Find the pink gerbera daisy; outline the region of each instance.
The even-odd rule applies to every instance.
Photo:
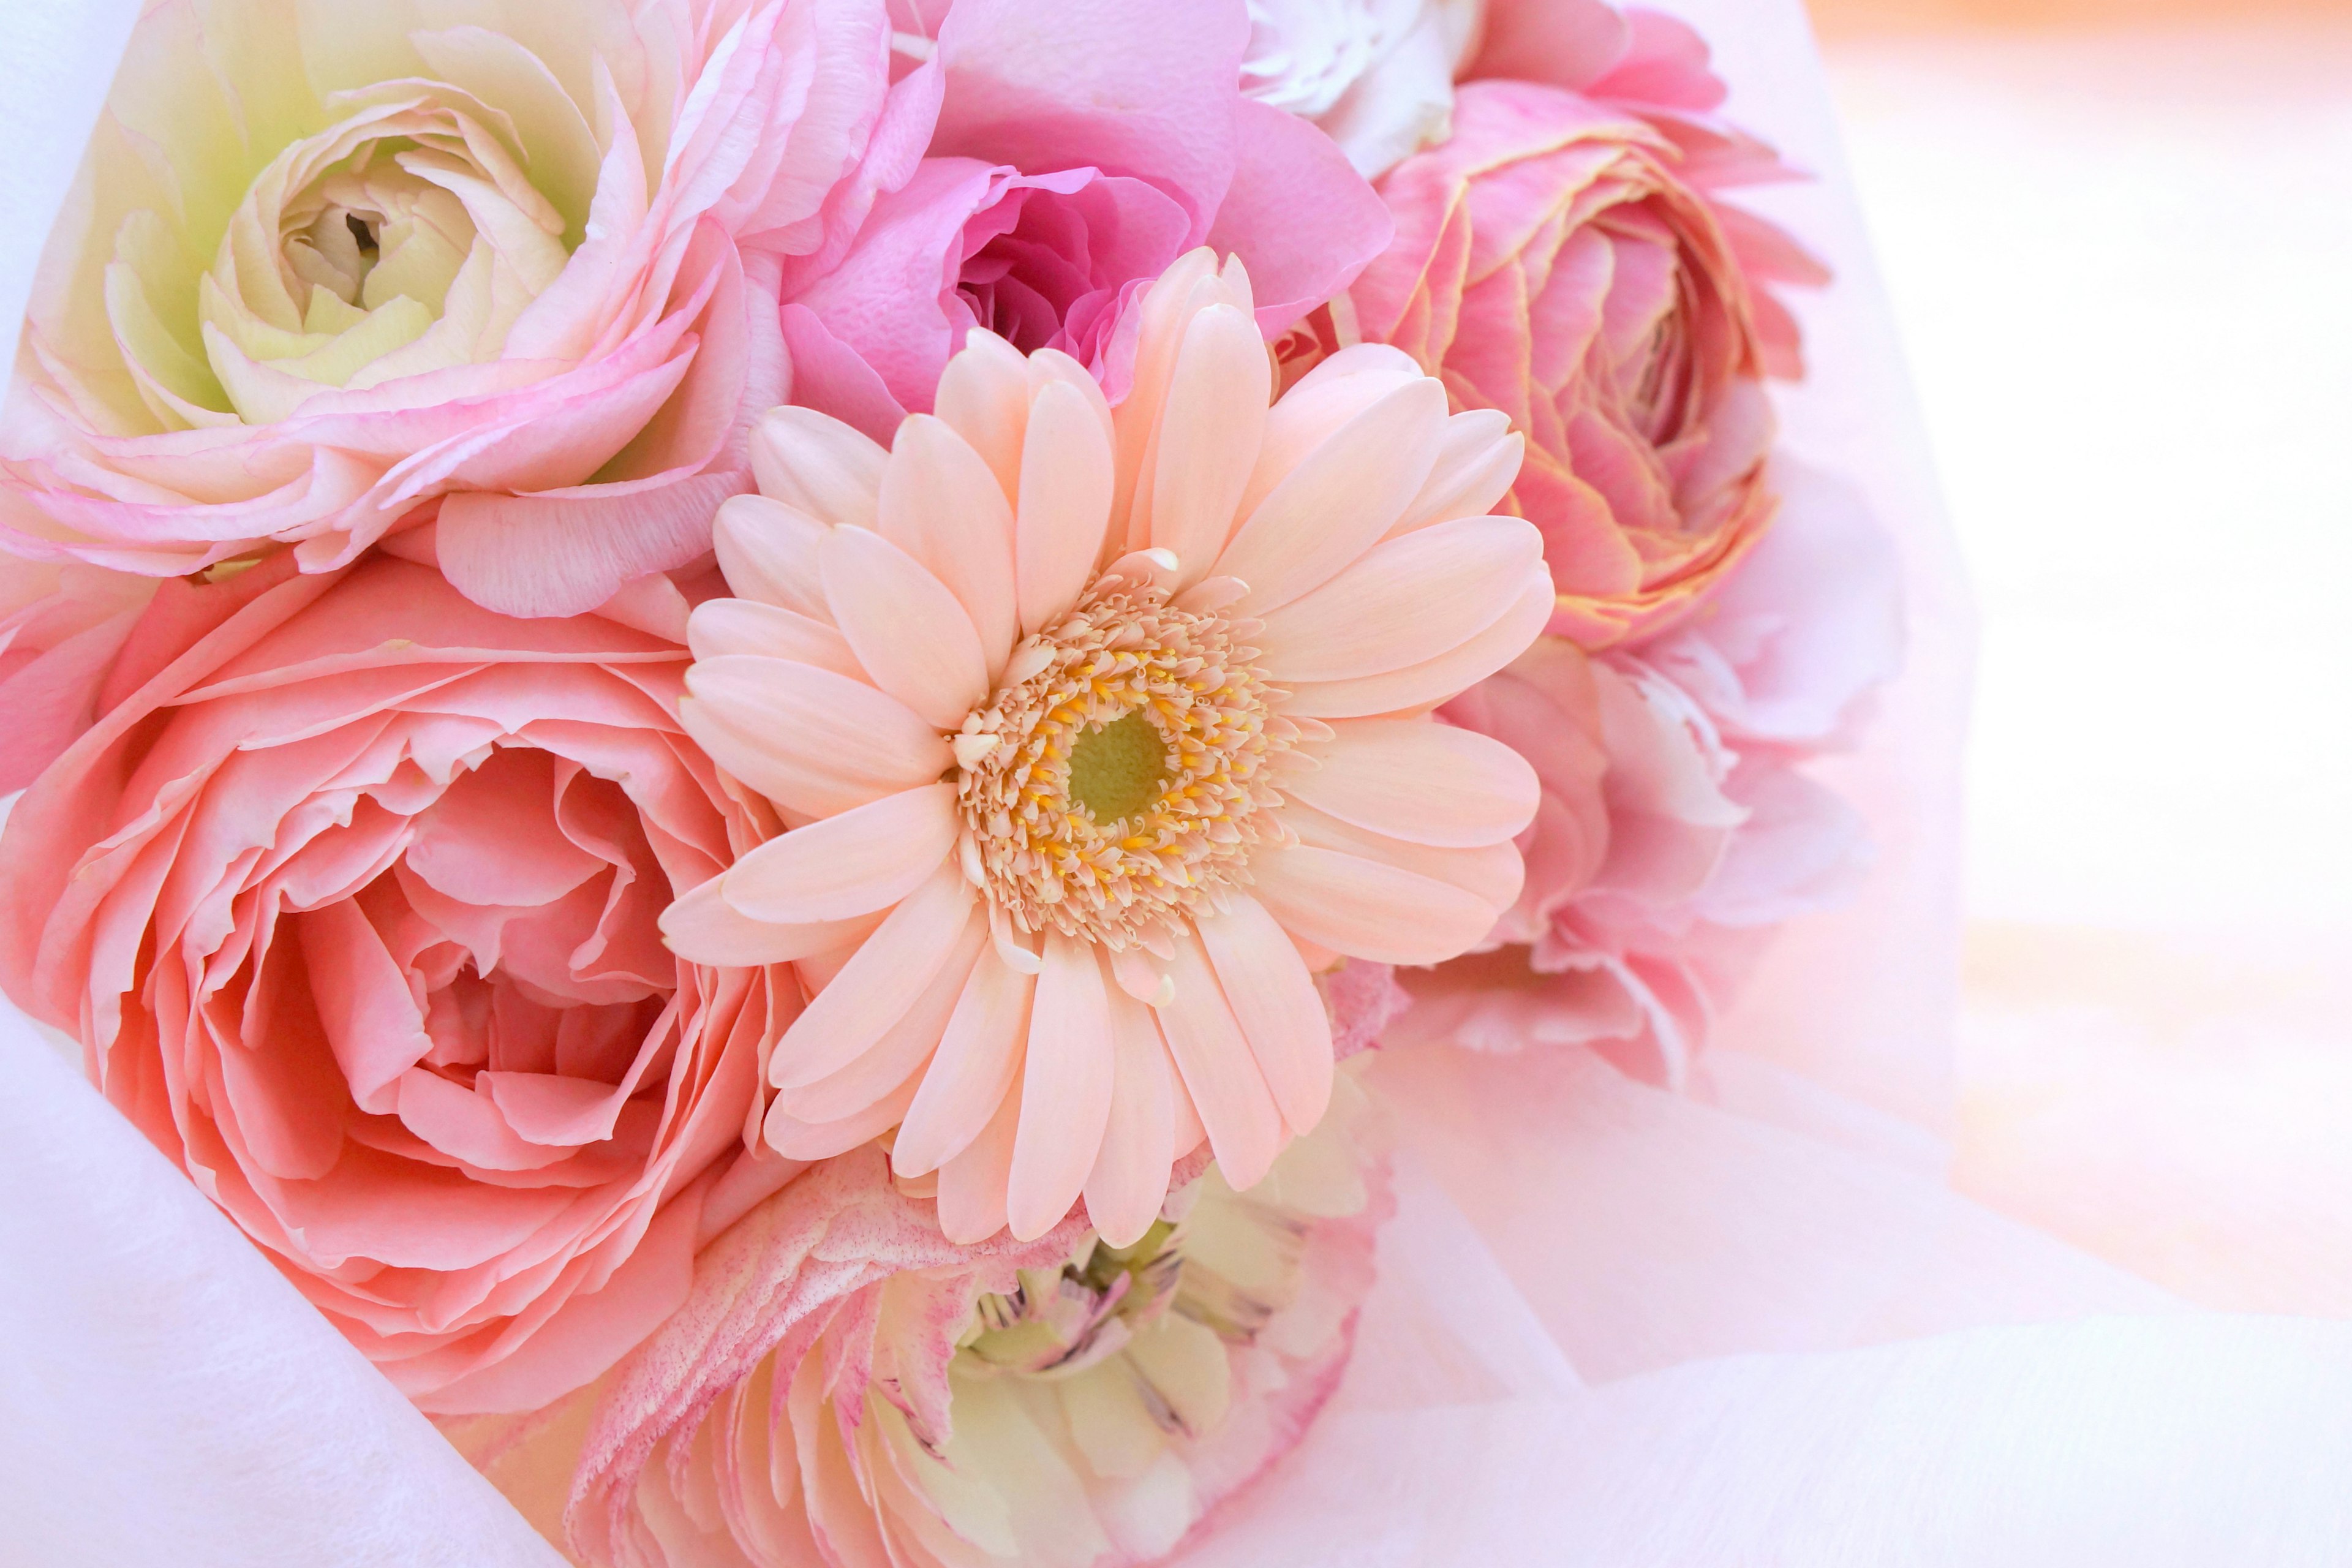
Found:
[[[699,963],[798,963],[814,999],[772,1046],[766,1140],[789,1157],[823,1158],[886,1133],[901,1179],[936,1175],[941,1224],[952,1239],[1042,1236],[1080,1198],[1110,1245],[1140,1237],[1163,1205],[1171,1167],[1205,1136],[1228,1182],[1244,1189],[1325,1112],[1332,1074],[1330,1029],[1311,973],[1341,955],[1408,965],[1443,962],[1480,943],[1521,887],[1517,836],[1538,800],[1533,772],[1502,743],[1429,719],[1431,709],[1511,661],[1543,629],[1554,592],[1531,524],[1485,514],[1516,477],[1521,442],[1492,410],[1449,416],[1444,389],[1394,349],[1365,345],[1328,361],[1276,403],[1244,272],[1201,250],[1179,262],[1143,298],[1132,392],[1116,411],[1076,361],[974,331],[942,375],[935,415],[908,417],[889,450],[810,410],[774,410],[754,440],[762,494],[729,502],[717,525],[720,561],[734,594],[695,611],[684,724],[727,771],[771,800],[790,829],[675,903],[663,924],[672,947]]]

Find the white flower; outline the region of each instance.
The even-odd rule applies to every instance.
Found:
[[[1373,178],[1410,154],[1450,135],[1454,76],[1475,47],[1484,23],[1486,0],[1248,0],[1254,35],[1243,70],[1246,95],[1313,121],[1332,136],[1361,174]]]

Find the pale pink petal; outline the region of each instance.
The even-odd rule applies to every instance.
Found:
[[[767,1148],[786,1160],[812,1163],[838,1157],[882,1135],[897,1123],[913,1095],[916,1079],[910,1075],[902,1084],[856,1112],[831,1121],[808,1121],[793,1116],[782,1097],[771,1104],[762,1123],[761,1136]]]
[[[1113,1097],[1114,1064],[1107,986],[1092,944],[1054,931],[1047,936],[1028,1027],[1017,1135],[1008,1182],[1007,1221],[1016,1240],[1034,1239],[1060,1223],[1078,1198],[1101,1146]]]
[[[535,494],[464,493],[445,498],[438,515],[436,547],[440,564],[453,585],[484,606],[520,617],[572,616],[591,610],[629,581],[687,564],[711,548],[711,517],[720,502],[746,488],[746,475],[724,472],[697,475],[644,488],[585,484],[573,490]]]
[[[1473,409],[1450,417],[1438,459],[1427,481],[1391,530],[1391,536],[1436,522],[1490,514],[1508,493],[1524,462],[1525,437],[1511,429],[1508,416],[1496,409]]]
[[[1155,447],[1150,544],[1177,555],[1179,584],[1205,577],[1233,531],[1236,506],[1258,458],[1271,387],[1271,363],[1255,322],[1233,305],[1214,305],[1199,312],[1187,326],[1167,393]]]
[[[894,1144],[893,1167],[902,1176],[919,1176],[938,1168],[975,1138],[1013,1090],[1030,1017],[1034,980],[983,951],[969,977],[940,1042],[939,1050]]]
[[[820,668],[854,679],[866,680],[866,672],[841,632],[829,622],[752,598],[718,598],[696,606],[688,619],[687,644],[697,659],[711,659],[732,654],[786,659]]]
[[[938,729],[951,730],[986,696],[989,672],[979,637],[955,595],[921,564],[882,535],[859,527],[829,531],[818,552],[827,600],[835,620],[875,684]]]
[[[870,1048],[907,1013],[923,987],[959,948],[976,900],[958,868],[947,862],[917,892],[895,908],[779,1039],[769,1062],[769,1080],[777,1088],[802,1087],[836,1072]]]
[[[762,752],[778,762],[868,792],[867,799],[935,781],[953,763],[952,752],[936,730],[884,692],[830,671],[789,661],[738,655],[698,662],[689,668],[685,683],[695,700],[740,736],[754,737]]]
[[[869,1051],[835,1073],[804,1086],[776,1090],[776,1101],[791,1118],[814,1126],[865,1117],[881,1100],[893,1099],[898,1108],[887,1125],[897,1125],[910,1106],[921,1074],[938,1046],[963,987],[987,940],[987,921],[975,906],[958,944],[905,1014]]]
[[[1289,714],[1331,720],[1426,710],[1476,684],[1515,660],[1541,635],[1554,610],[1555,595],[1549,574],[1538,567],[1529,577],[1508,611],[1481,633],[1440,658],[1405,668],[1349,680],[1295,683],[1284,710]]]
[[[1019,634],[1013,551],[1013,512],[1007,498],[986,462],[954,430],[935,416],[917,415],[901,426],[882,483],[877,525],[882,534],[919,561],[954,593],[969,615],[989,658],[989,676],[992,680]]]
[[[1347,823],[1419,844],[1467,847],[1514,839],[1532,820],[1541,792],[1536,770],[1510,746],[1472,730],[1415,721],[1353,720],[1334,724],[1336,738],[1313,751],[1320,769],[1297,773],[1286,785],[1286,793]]]
[[[1089,582],[1098,562],[1109,514],[1113,482],[1113,454],[1096,411],[1083,395],[1058,379],[1038,389],[1028,415],[1020,476],[1016,548],[1022,632],[1033,634],[1067,611]]]
[[[780,926],[754,921],[728,906],[720,891],[721,877],[713,878],[674,900],[661,914],[659,924],[665,943],[681,957],[694,963],[727,966],[751,966],[794,961],[862,938],[879,921],[869,918],[798,926]]]
[[[1292,1132],[1302,1135],[1315,1129],[1329,1102],[1334,1058],[1328,1015],[1305,963],[1277,921],[1255,899],[1236,895],[1223,911],[1196,921],[1200,939],[1282,1117]]]
[[[884,447],[859,431],[811,407],[782,406],[769,411],[753,423],[750,441],[751,460],[761,494],[793,508],[822,523],[873,527],[887,455]]]
[[[793,830],[748,852],[723,876],[723,897],[734,909],[757,921],[794,925],[847,920],[887,908],[911,894],[951,854],[961,825],[953,783],[940,782],[892,795]]]
[[[1498,908],[1450,884],[1366,858],[1302,844],[1262,853],[1252,862],[1257,895],[1287,930],[1347,956],[1398,964],[1433,964],[1460,955],[1485,939],[1498,917]]]
[[[1099,1151],[1083,1190],[1090,1221],[1107,1243],[1116,1247],[1131,1245],[1147,1232],[1166,1200],[1175,1132],[1174,1082],[1165,1044],[1151,1009],[1116,988],[1108,996],[1110,1044],[1114,1060],[1113,1093]]]
[[[1238,1190],[1253,1185],[1265,1175],[1286,1139],[1283,1120],[1214,972],[1197,938],[1186,930],[1173,938],[1175,1000],[1157,1012],[1161,1031],[1225,1178]]]
[[[981,454],[1008,497],[1017,500],[1021,492],[1024,434],[1030,413],[1030,384],[1025,359],[1000,336],[984,329],[975,328],[967,332],[962,348],[950,359],[940,377],[933,411]]]
[[[685,731],[724,771],[787,812],[813,819],[845,811],[910,786],[909,781],[897,784],[845,778],[829,766],[808,764],[779,754],[757,731],[740,728],[689,696],[678,701],[678,717]]]
[[[1251,586],[1248,606],[1257,614],[1282,605],[1329,580],[1387,532],[1430,475],[1447,426],[1445,393],[1439,384],[1423,376],[1396,387],[1308,452],[1253,510],[1213,565],[1215,574],[1234,576]]]
[[[825,526],[794,506],[762,496],[734,496],[720,507],[713,526],[713,542],[723,576],[735,595],[822,619],[828,617],[816,554]]]
[[[1008,1088],[984,1127],[940,1168],[937,1198],[940,1229],[950,1241],[961,1246],[978,1245],[1006,1226],[1006,1194],[1019,1119],[1020,1090],[1017,1082]]]
[[[1296,799],[1285,805],[1282,820],[1301,844],[1364,858],[1452,886],[1500,910],[1513,907],[1522,890],[1527,872],[1517,844],[1509,839],[1469,847],[1439,847],[1391,837],[1333,818]]]
[[[1504,616],[1542,557],[1542,537],[1532,525],[1516,518],[1485,517],[1438,523],[1381,542],[1322,586],[1264,616],[1265,628],[1257,639],[1264,667],[1277,684],[1353,679],[1428,662],[1452,653]]]

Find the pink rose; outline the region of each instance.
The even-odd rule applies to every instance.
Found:
[[[746,417],[782,394],[772,259],[745,263],[738,239],[786,254],[817,247],[824,195],[860,153],[885,89],[887,21],[878,0],[460,0],[446,6],[395,0],[358,12],[327,0],[163,0],[139,19],[71,201],[45,253],[0,448],[6,458],[0,544],[33,557],[74,557],[160,576],[184,573],[275,543],[292,545],[305,571],[341,566],[393,529],[438,515],[439,561],[468,596],[512,614],[555,615],[589,609],[628,582],[704,554],[715,504],[747,486]]]
[[[0,754],[0,795],[23,788],[93,721],[102,681],[156,584],[152,580],[69,563],[5,563],[0,573],[0,731],[7,735],[5,752]]]
[[[1032,1242],[948,1243],[930,1204],[894,1191],[881,1152],[866,1148],[811,1168],[721,1236],[699,1259],[692,1299],[594,1393],[583,1439],[577,1414],[459,1428],[451,1435],[536,1518],[547,1518],[546,1479],[572,1475],[564,1527],[576,1559],[604,1568],[793,1568],[894,1563],[908,1568],[978,1568],[1012,1562],[1103,1568],[1162,1560],[1211,1510],[1289,1450],[1338,1384],[1372,1274],[1372,1238],[1391,1203],[1363,1093],[1344,1074],[1331,1119],[1287,1150],[1261,1185],[1236,1194],[1213,1168],[1170,1199],[1163,1220],[1133,1247],[1112,1249],[1074,1221]]]
[[[1361,335],[1402,347],[1445,381],[1457,406],[1503,409],[1529,443],[1509,504],[1540,527],[1560,600],[1551,630],[1591,649],[1655,633],[1687,613],[1765,530],[1777,505],[1764,477],[1775,425],[1764,387],[1767,345],[1757,325],[1757,293],[1716,205],[1685,176],[1691,154],[1649,119],[1554,87],[1487,79],[1460,89],[1453,140],[1398,164],[1380,187],[1399,222],[1396,241],[1358,280],[1349,296]]]
[[[835,197],[837,234],[822,250],[784,264],[782,322],[793,362],[793,401],[830,413],[886,443],[907,412],[931,412],[944,366],[974,325],[992,331],[1024,353],[1050,347],[1070,353],[1122,396],[1134,353],[1129,303],[1181,255],[1204,243],[1241,257],[1256,288],[1259,322],[1271,335],[1339,289],[1387,242],[1391,225],[1376,197],[1322,132],[1242,94],[1242,61],[1252,33],[1242,0],[961,0],[904,12],[901,58],[921,58],[897,84],[863,166]]]
[[[1528,874],[1520,902],[1496,927],[1497,950],[1406,977],[1416,1004],[1397,1027],[1416,1037],[1449,1037],[1472,1048],[1510,1050],[1529,1042],[1591,1045],[1645,1077],[1676,1082],[1774,927],[1842,897],[1869,857],[1859,816],[1801,768],[1810,758],[1850,744],[1875,689],[1896,672],[1902,650],[1899,586],[1891,545],[1853,498],[1833,483],[1782,467],[1790,510],[1725,582],[1703,616],[1638,649],[1589,658],[1563,640],[1550,638],[1444,710],[1446,717],[1511,744],[1535,766],[1545,793],[1535,824],[1521,842]]]
[[[776,826],[727,789],[674,719],[687,650],[602,617],[519,621],[477,608],[425,567],[378,556],[342,574],[299,575],[283,556],[150,613],[191,633],[175,651],[134,636],[121,663],[153,670],[51,767],[18,805],[0,842],[0,982],[25,1010],[77,1037],[102,1089],[402,1390],[429,1410],[529,1408],[598,1374],[683,1299],[714,1162],[758,1129],[758,1042],[798,1010],[798,986],[784,972],[682,964],[662,946],[656,921],[676,889],[702,882]]]

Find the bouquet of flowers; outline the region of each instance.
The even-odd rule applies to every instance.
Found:
[[[144,9],[36,283],[0,442],[0,788],[26,788],[0,840],[0,986],[73,1045],[105,1098],[573,1563],[602,1565],[1139,1564],[1166,1559],[1297,1443],[1342,1378],[1393,1198],[1389,1144],[1418,1111],[1381,1063],[1591,1046],[1631,1075],[1677,1087],[1774,927],[1841,894],[1868,851],[1859,819],[1804,764],[1851,742],[1901,647],[1892,551],[1838,486],[1776,456],[1772,384],[1803,370],[1785,290],[1828,281],[1804,248],[1736,197],[1792,171],[1734,122],[1694,29],[1596,0],[163,0]]]

